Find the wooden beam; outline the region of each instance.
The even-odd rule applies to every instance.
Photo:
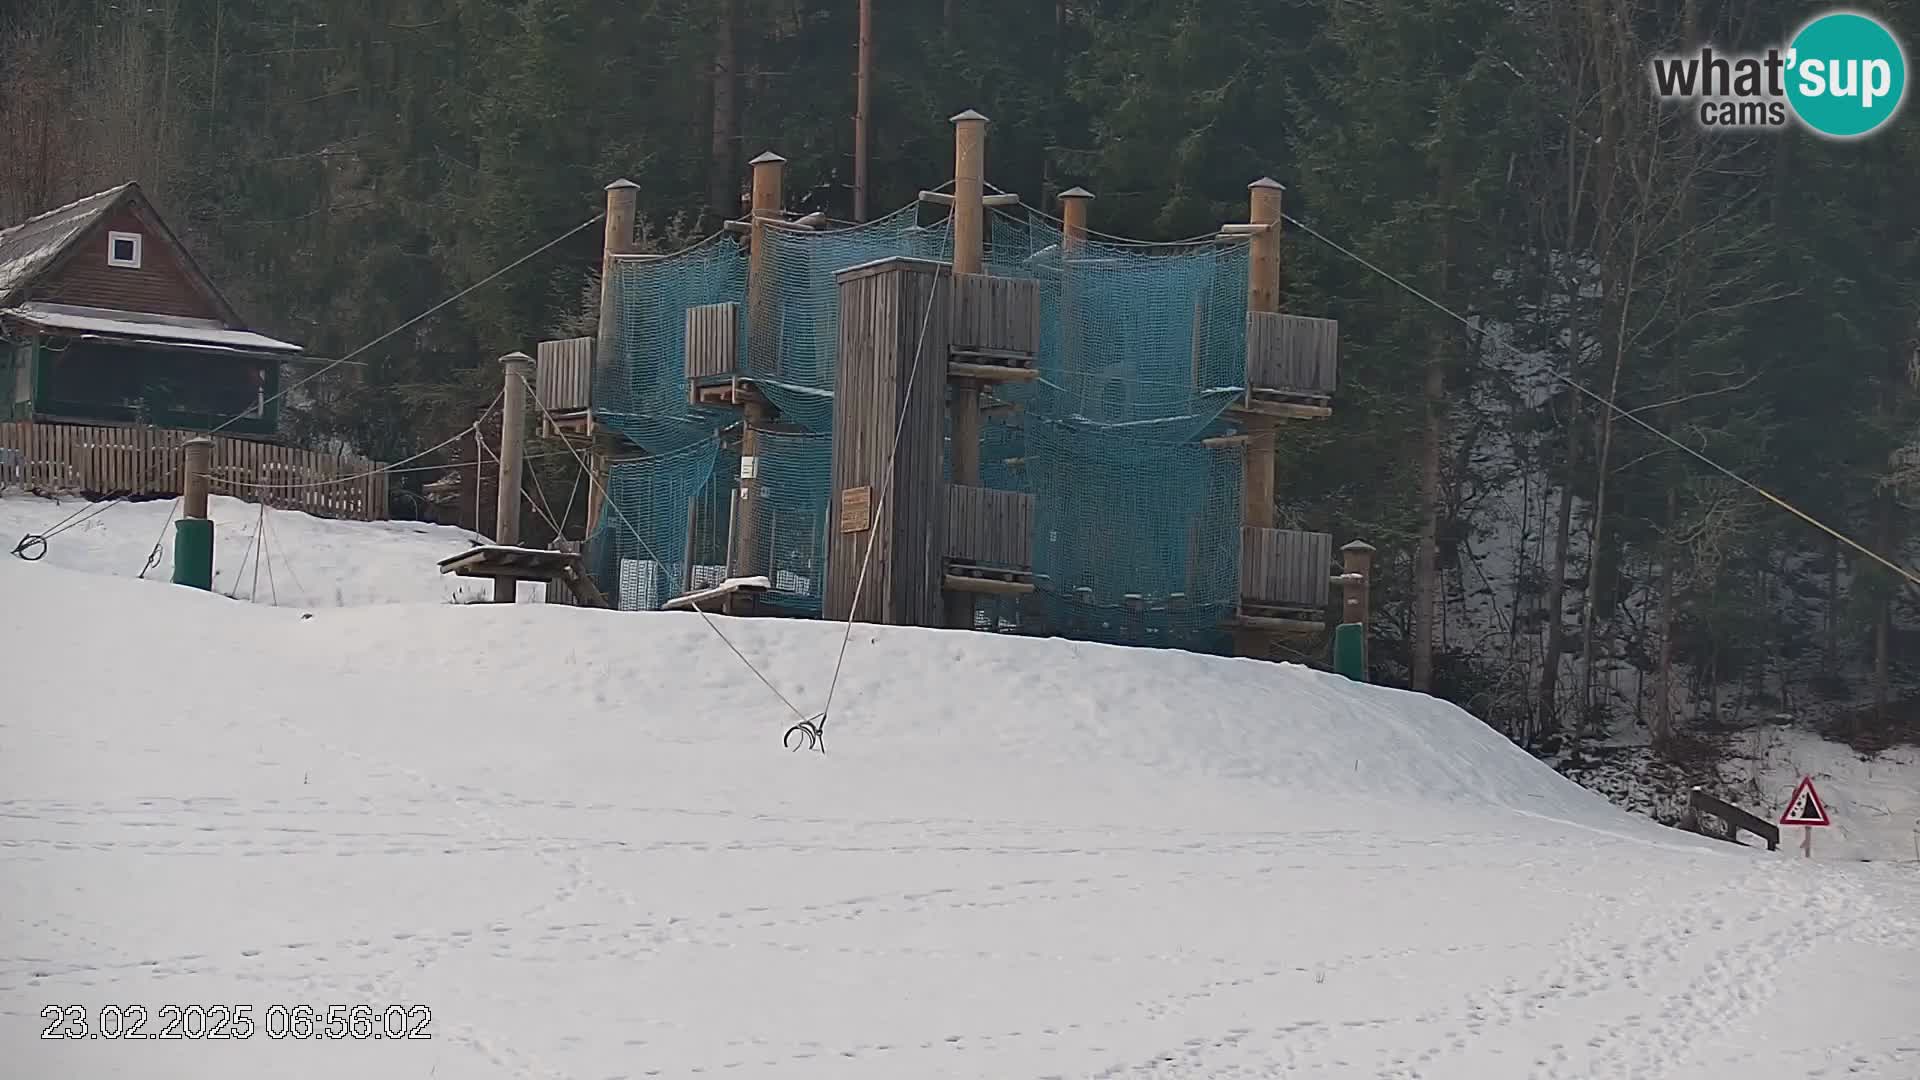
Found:
[[[1037,380],[1040,376],[1038,369],[995,365],[972,364],[960,362],[948,362],[948,377],[955,379],[971,379],[987,382],[1024,382]]]
[[[1029,582],[970,577],[948,574],[943,577],[943,588],[953,592],[1007,595],[1023,595],[1032,593],[1035,589],[1034,583]]]
[[[1309,420],[1330,418],[1333,411],[1330,406],[1312,405],[1300,403],[1269,400],[1256,397],[1236,404],[1228,411],[1249,415],[1267,416],[1285,419],[1298,419]]]
[[[996,194],[983,194],[980,200],[981,206],[994,207],[1019,205],[1023,199],[1016,193],[998,193]],[[954,196],[948,193],[928,190],[923,190],[918,194],[919,201],[950,207],[954,205]]]
[[[1241,629],[1288,635],[1318,634],[1326,631],[1326,625],[1321,622],[1264,616],[1238,615],[1233,619],[1233,625]]]

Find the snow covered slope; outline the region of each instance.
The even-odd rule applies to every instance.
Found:
[[[411,522],[355,522],[320,518],[299,511],[267,510],[263,518],[259,505],[226,496],[213,496],[208,510],[216,528],[214,587],[221,593],[251,600],[257,587],[259,603],[308,609],[413,601],[456,601],[491,597],[491,582],[439,574],[437,561],[471,546],[476,536],[468,529]],[[172,570],[174,500],[118,503],[88,515],[51,539],[42,563],[128,578],[140,575],[157,541],[162,549],[146,579],[169,582]],[[102,506],[75,499],[53,500],[12,491],[0,498],[0,554],[11,550],[24,534],[46,532],[77,512]],[[518,591],[522,602],[538,601],[544,586],[526,582]],[[265,532],[267,559],[261,561],[253,553],[258,532]]]
[[[824,756],[780,749],[790,715],[696,616],[434,603],[302,612],[0,558],[0,1040],[10,1076],[232,1078],[983,1077],[1787,1078],[1920,1076],[1920,878],[1905,867],[1825,864],[1737,849],[1652,826],[1568,782],[1452,706],[1291,666],[940,631],[861,628],[853,637]],[[222,1041],[44,1040],[42,1009],[65,1004],[97,1026],[102,1006],[142,1006],[156,1035],[166,1006],[249,1006],[253,1036]],[[841,631],[821,623],[715,620],[802,710],[819,708]],[[426,1041],[270,1037],[334,1005],[430,1008]]]

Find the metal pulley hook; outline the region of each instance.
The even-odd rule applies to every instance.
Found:
[[[824,754],[824,724],[826,716],[824,712],[811,718],[803,720],[791,726],[783,736],[783,743],[792,753],[804,747]]]

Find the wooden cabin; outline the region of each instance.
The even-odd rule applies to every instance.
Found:
[[[0,230],[0,446],[27,487],[98,494],[168,494],[180,491],[177,446],[194,433],[216,431],[214,489],[335,515],[376,518],[386,514],[385,477],[369,476],[352,487],[320,484],[326,478],[367,472],[373,463],[277,445],[284,363],[302,348],[250,329],[135,183],[125,183]]]
[[[0,357],[0,385],[9,386],[5,419],[96,424],[143,424],[205,430],[243,413],[224,432],[272,437],[277,431],[282,361],[301,347],[250,330],[135,185],[128,183],[45,213],[0,232],[0,320],[13,349]]]

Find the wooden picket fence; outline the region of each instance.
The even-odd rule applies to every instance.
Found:
[[[179,495],[184,454],[179,447],[196,432],[152,427],[117,427],[5,421],[0,429],[0,481],[32,490],[100,496]],[[211,466],[210,491],[322,516],[363,520],[385,520],[388,508],[388,476],[382,464],[347,455],[332,455],[256,441],[215,435]]]

